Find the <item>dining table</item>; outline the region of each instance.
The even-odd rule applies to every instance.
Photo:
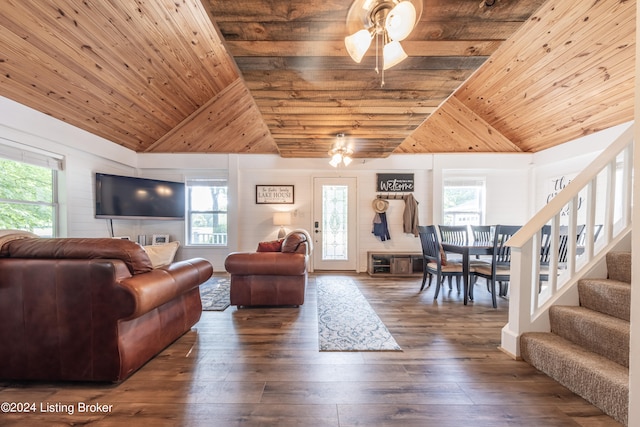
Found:
[[[487,242],[478,241],[467,244],[449,243],[443,242],[441,244],[444,251],[452,253],[461,254],[462,256],[463,281],[464,299],[464,305],[467,305],[469,300],[473,302],[473,288],[470,284],[470,264],[471,256],[482,255],[492,255],[494,247],[492,242]]]

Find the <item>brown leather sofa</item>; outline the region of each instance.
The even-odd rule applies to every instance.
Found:
[[[6,242],[0,246],[0,365],[0,380],[96,381],[117,382],[125,379],[188,330],[199,320],[202,311],[199,286],[212,275],[213,269],[209,262],[199,258],[176,262],[164,267],[154,269],[148,256],[141,246],[131,241],[106,238],[80,238],[58,239],[24,238]]]
[[[229,254],[225,261],[225,268],[230,274],[230,304],[240,307],[245,306],[298,306],[304,303],[308,272],[307,273],[308,259],[313,245],[307,231],[299,230],[290,233],[281,241],[259,243],[257,252],[237,252]]]

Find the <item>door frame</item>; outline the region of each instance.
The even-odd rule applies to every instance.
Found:
[[[314,224],[316,220],[316,211],[321,208],[321,195],[316,195],[316,179],[322,179],[333,180],[346,179],[353,180],[355,191],[353,195],[354,212],[350,216],[350,221],[353,222],[353,227],[350,227],[349,238],[353,240],[353,269],[349,268],[341,271],[350,272],[359,272],[360,261],[359,252],[359,226],[358,222],[359,208],[359,190],[358,185],[359,181],[357,176],[329,176],[324,174],[320,175],[311,175],[311,210],[310,233],[314,242],[314,253],[310,258],[310,266],[309,270],[313,271],[317,268],[315,260],[316,255],[315,252],[323,250],[316,244],[315,237],[316,234]],[[332,271],[330,270],[320,270],[323,271]]]

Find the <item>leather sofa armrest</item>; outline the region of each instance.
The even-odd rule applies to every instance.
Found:
[[[225,261],[225,270],[231,274],[244,275],[302,275],[306,273],[308,257],[304,254],[300,253],[264,252],[236,252],[228,255]]]
[[[120,285],[127,289],[134,297],[134,311],[126,319],[136,318],[170,301],[176,297],[200,285],[210,278],[213,272],[213,268],[210,262],[201,258],[195,258],[190,260],[176,262],[166,267],[155,269],[147,273],[139,274],[121,280]]]

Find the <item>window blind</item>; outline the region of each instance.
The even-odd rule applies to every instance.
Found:
[[[54,170],[63,170],[63,156],[26,146],[22,144],[0,137],[0,157],[6,158],[12,160],[37,166],[43,167]]]

